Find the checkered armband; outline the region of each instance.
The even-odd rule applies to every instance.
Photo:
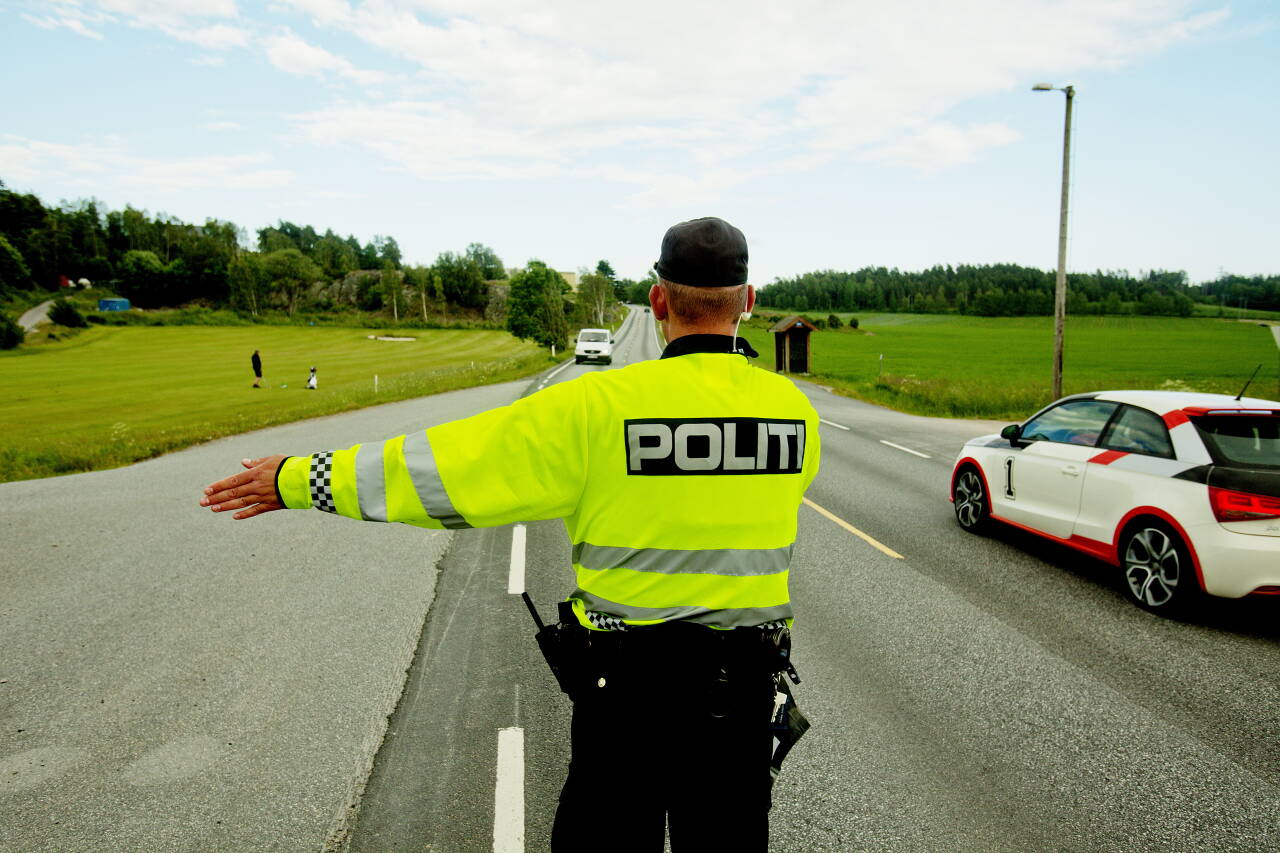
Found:
[[[308,483],[313,508],[336,514],[336,507],[333,496],[332,485],[332,474],[333,452],[321,452],[314,454],[311,458],[308,476]]]

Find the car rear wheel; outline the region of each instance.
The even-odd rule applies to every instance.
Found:
[[[1199,589],[1189,551],[1182,539],[1167,523],[1149,518],[1128,529],[1122,540],[1120,550],[1125,591],[1136,604],[1150,611],[1165,614],[1184,613],[1199,595]]]
[[[954,508],[957,521],[964,530],[973,533],[982,533],[989,523],[990,505],[983,484],[983,480],[976,469],[969,465],[960,470],[953,483]]]

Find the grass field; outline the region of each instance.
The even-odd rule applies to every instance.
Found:
[[[855,397],[912,413],[953,417],[1022,418],[1051,400],[1052,318],[982,318],[953,315],[861,314],[859,330],[824,331],[813,334],[812,378]],[[1280,352],[1269,328],[1229,320],[1134,317],[1068,317],[1065,334],[1064,392],[1069,393],[1107,389],[1163,389],[1237,393],[1257,364],[1263,365],[1248,394],[1273,398],[1280,396],[1277,372]],[[774,337],[757,326],[743,330],[768,367],[773,367]]]
[[[450,330],[409,331],[415,342],[369,341],[370,329],[261,326],[253,327],[94,327],[69,340],[0,354],[0,482],[119,466],[203,441],[265,426],[463,387],[517,378],[552,365],[547,353],[531,343],[519,342],[505,332]],[[260,349],[264,364],[264,389],[252,389],[250,354]],[[318,368],[319,391],[304,390],[311,365]]]

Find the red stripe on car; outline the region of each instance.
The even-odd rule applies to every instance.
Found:
[[[1172,429],[1180,425],[1189,421],[1187,413],[1181,410],[1174,410],[1163,415],[1162,418],[1167,428]]]
[[[1087,460],[1091,463],[1103,465],[1107,465],[1129,454],[1123,451],[1107,450]]]
[[[1094,557],[1115,565],[1119,565],[1116,553],[1116,548],[1112,545],[1075,534],[1067,538],[1059,537],[1010,519],[992,514],[991,518],[997,521],[1087,554]]]

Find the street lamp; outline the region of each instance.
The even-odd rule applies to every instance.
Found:
[[[1075,90],[1071,85],[1059,88],[1046,83],[1039,83],[1032,87],[1032,91],[1063,91],[1066,97],[1065,109],[1062,180],[1057,271],[1055,293],[1055,329],[1053,387],[1053,399],[1059,399],[1062,395],[1063,349],[1064,323],[1066,308],[1066,257],[1071,124],[1072,107]]]

